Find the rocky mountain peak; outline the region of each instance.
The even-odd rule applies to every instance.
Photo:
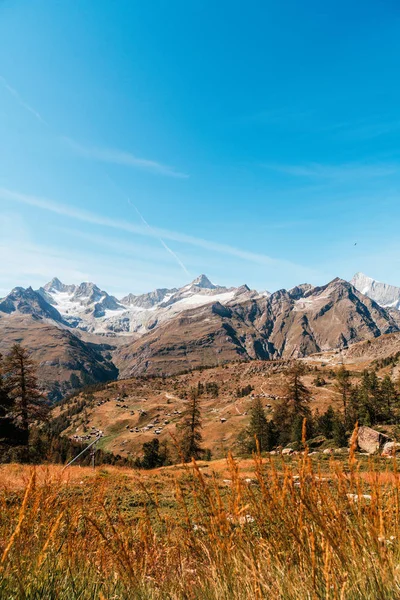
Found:
[[[245,293],[250,292],[250,288],[245,284],[242,284],[244,285],[239,286],[236,291],[236,295],[239,295]]]
[[[97,285],[91,282],[83,282],[75,288],[75,297],[89,296],[93,293],[102,293],[100,289],[99,289]]]
[[[395,286],[379,282],[361,272],[357,272],[352,278],[351,283],[358,291],[374,300],[378,304],[384,308],[400,310],[400,288]]]
[[[54,290],[57,291],[63,291],[64,285],[57,277],[54,277],[53,279],[44,286],[43,286],[46,291]]]
[[[294,287],[288,292],[291,297],[295,299],[298,299],[305,296],[311,292],[314,288],[315,287],[310,284],[305,283]]]
[[[62,322],[62,318],[60,314],[54,307],[50,305],[40,293],[33,290],[32,287],[25,288],[21,287],[15,287],[4,299],[0,300],[0,313],[2,312],[8,314],[16,312],[23,314],[29,314],[37,318],[48,318],[58,322]]]
[[[190,286],[194,286],[199,287],[205,289],[214,289],[218,286],[216,286],[210,281],[206,275],[202,274],[197,277],[197,278],[193,280]]]

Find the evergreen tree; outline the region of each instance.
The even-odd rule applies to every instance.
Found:
[[[305,417],[311,425],[311,412],[308,405],[310,401],[310,391],[303,383],[301,378],[304,373],[304,366],[300,363],[296,362],[287,372],[288,379],[285,392],[285,399],[281,401],[275,409],[274,420],[275,425],[279,433],[279,443],[284,444],[297,439],[299,426],[295,427],[297,422],[301,422]]]
[[[199,405],[199,401],[197,393],[193,390],[190,395],[189,399],[186,403],[185,409],[183,413],[183,422],[180,428],[181,430],[181,435],[180,446],[185,462],[189,462],[192,458],[199,459],[204,452],[201,446],[202,440],[201,428],[202,430],[201,415]]]
[[[349,430],[353,430],[356,422],[359,421],[360,423],[360,409],[359,386],[353,386],[350,391],[348,406],[347,415],[347,421],[346,425]]]
[[[317,375],[314,380],[313,383],[316,387],[321,387],[326,385],[326,380],[320,375],[322,374],[317,374]]]
[[[364,370],[362,374],[361,384],[358,388],[358,395],[359,421],[364,425],[370,426],[382,420],[383,420],[382,409],[382,399],[380,383],[375,372],[373,371]]]
[[[340,395],[342,400],[344,415],[345,422],[347,423],[348,415],[348,405],[351,388],[350,373],[346,368],[342,365],[336,375],[336,381],[335,385],[336,389]]]
[[[324,414],[320,415],[317,421],[317,425],[318,431],[328,439],[332,438],[333,434],[334,423],[335,417],[335,412],[330,405]]]
[[[288,404],[287,400],[283,400],[278,403],[275,409],[273,418],[274,424],[278,433],[278,443],[282,445],[286,445],[291,439],[294,416]]]
[[[299,443],[302,441],[303,431],[304,417],[297,413],[292,419],[290,435],[290,441],[293,441]],[[310,439],[313,435],[313,422],[311,414],[306,419],[306,439]]]
[[[346,432],[346,428],[342,418],[340,414],[336,413],[333,422],[333,429],[332,433],[333,435],[333,439],[335,443],[338,447],[342,447],[347,446],[348,438]]]
[[[9,389],[4,374],[4,367],[2,355],[0,353],[0,445],[10,446],[20,443],[21,432],[15,425],[12,415],[13,402],[11,396],[10,398]]]
[[[260,451],[268,451],[273,448],[277,441],[277,435],[275,429],[274,424],[267,419],[262,403],[261,399],[256,398],[253,402],[250,412],[250,423],[247,431],[248,437],[248,451],[255,451],[257,447],[256,441],[257,439]]]
[[[15,344],[6,358],[4,365],[5,375],[12,404],[11,414],[14,422],[24,433],[27,441],[30,425],[36,420],[41,420],[45,419],[48,409],[43,394],[38,388],[37,380],[34,363],[29,356],[28,351],[19,344]]]
[[[394,418],[394,409],[397,408],[398,403],[399,399],[396,389],[395,385],[392,381],[389,375],[386,375],[381,383],[381,392],[382,410],[385,416],[385,420],[393,422]]]
[[[143,450],[143,458],[140,466],[145,469],[152,469],[161,466],[163,463],[163,459],[160,453],[160,447],[159,440],[156,438],[152,440],[143,444],[142,448]]]
[[[308,404],[310,401],[311,394],[308,388],[303,383],[301,379],[305,371],[304,366],[300,363],[295,363],[288,372],[288,381],[285,394],[289,405],[294,413],[302,416],[308,418],[310,414]]]
[[[384,422],[394,422],[398,408],[399,396],[397,392],[396,387],[389,376],[387,374],[382,381],[377,377],[376,372],[365,370],[362,374],[360,385],[351,387],[348,410],[347,428],[351,429],[356,421],[363,425],[372,426],[377,423]]]

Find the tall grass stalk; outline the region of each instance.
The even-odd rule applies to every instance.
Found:
[[[0,599],[95,599],[208,600],[257,599],[390,600],[400,598],[400,567],[399,478],[395,460],[371,459],[366,471],[360,469],[360,459],[353,447],[347,460],[316,461],[308,452],[303,426],[304,453],[294,458],[254,455],[251,469],[246,462],[246,470],[230,453],[226,462],[227,476],[214,469],[213,463],[194,463],[136,475],[126,469],[98,469],[94,475],[87,469],[62,473],[58,467],[40,468],[31,472],[24,489],[10,477],[0,491]]]

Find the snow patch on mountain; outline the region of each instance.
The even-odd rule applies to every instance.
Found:
[[[367,296],[376,302],[381,306],[385,308],[394,308],[400,311],[400,288],[392,285],[387,284],[377,281],[370,277],[360,272],[355,274],[350,283],[361,293]]]
[[[213,284],[206,275],[202,274],[190,283],[180,288],[161,288],[148,293],[138,295],[130,294],[119,300],[99,288],[94,283],[84,282],[79,285],[67,285],[55,278],[38,290],[38,294],[58,311],[64,320],[69,326],[93,333],[118,335],[143,334],[163,322],[188,309],[202,306],[215,302],[226,304],[230,302],[242,302],[250,298],[268,296],[268,291],[260,294],[244,285],[237,288],[228,288]]]

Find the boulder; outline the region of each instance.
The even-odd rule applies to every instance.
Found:
[[[386,443],[390,441],[390,438],[382,433],[371,428],[366,426],[361,426],[358,431],[358,445],[361,450],[369,454],[372,454],[380,450]]]
[[[283,449],[282,450],[282,455],[289,455],[294,453],[293,449],[291,448],[285,448]]]
[[[398,452],[400,452],[400,443],[394,442],[386,442],[383,447],[382,452],[383,455],[393,456],[394,455]]]

